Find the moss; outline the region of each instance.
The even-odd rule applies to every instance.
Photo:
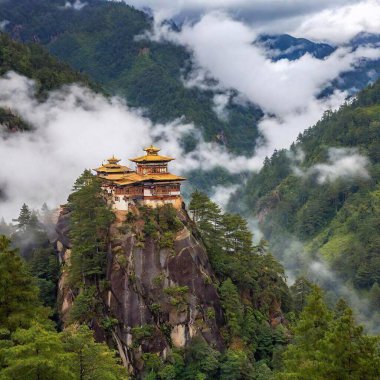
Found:
[[[215,318],[215,309],[213,307],[209,307],[207,310],[206,314],[208,319],[214,320]]]
[[[170,296],[170,301],[171,305],[178,307],[187,304],[187,297],[186,297],[189,290],[188,286],[175,286],[164,289],[164,293],[169,296]]]
[[[143,326],[133,327],[131,331],[133,339],[133,345],[136,349],[142,342],[142,341],[150,338],[154,335],[155,327],[152,325],[141,325]]]
[[[152,280],[152,284],[156,287],[161,287],[163,283],[165,277],[164,274],[159,274],[161,275],[155,276]]]
[[[159,244],[160,248],[166,248],[173,249],[174,247],[174,236],[173,232],[169,231],[165,232],[160,236]]]

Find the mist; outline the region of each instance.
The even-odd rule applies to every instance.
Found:
[[[0,106],[9,108],[33,126],[33,132],[10,133],[0,126],[0,159],[2,166],[0,173],[0,186],[5,198],[0,200],[0,216],[9,221],[17,216],[23,202],[38,210],[45,201],[51,209],[65,203],[75,180],[86,168],[95,168],[114,153],[127,165],[132,165],[127,159],[143,154],[142,149],[154,141],[161,149],[163,153],[177,158],[171,165],[171,170],[179,174],[198,169],[209,170],[221,164],[233,174],[256,166],[256,159],[242,156],[233,156],[220,146],[205,142],[192,124],[184,124],[180,119],[165,125],[155,124],[143,117],[138,109],[130,109],[122,98],[107,98],[88,89],[77,85],[68,86],[51,93],[45,101],[38,101],[35,95],[35,82],[16,73],[11,72],[0,78]],[[196,149],[186,156],[182,150],[181,139],[190,132],[197,136],[198,142]]]

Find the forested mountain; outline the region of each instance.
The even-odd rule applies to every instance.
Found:
[[[97,86],[92,83],[85,74],[81,74],[72,69],[66,64],[60,62],[52,56],[43,48],[36,44],[25,45],[14,41],[5,34],[0,32],[0,74],[1,76],[10,71],[14,71],[36,81],[37,90],[36,93],[39,98],[43,99],[49,91],[59,88],[66,84],[79,83],[97,90]],[[12,110],[0,108],[0,124],[6,126],[11,130],[26,130],[31,128]]]
[[[361,92],[353,102],[344,105],[336,112],[327,111],[322,120],[299,136],[296,143],[288,150],[276,151],[271,158],[267,158],[261,171],[252,175],[239,193],[244,202],[243,208],[260,219],[266,237],[276,245],[280,254],[284,248],[283,243],[289,235],[300,239],[311,253],[318,251],[331,263],[333,269],[340,275],[343,280],[353,284],[359,290],[370,290],[377,287],[380,280],[380,242],[378,233],[380,226],[380,184],[380,82],[378,82]]]
[[[265,241],[253,246],[246,220],[237,215],[223,212],[201,192],[194,193],[190,204],[191,220],[184,209],[176,210],[170,205],[154,209],[140,205],[131,208],[125,217],[112,213],[106,204],[97,178],[85,171],[75,184],[66,206],[62,208],[56,228],[55,254],[39,240],[38,246],[23,248],[24,262],[5,236],[0,236],[0,288],[2,300],[0,307],[0,377],[5,380],[106,379],[115,380],[128,379],[220,379],[267,380],[295,378],[316,378],[322,373],[326,378],[341,380],[344,373],[355,373],[356,379],[376,380],[379,375],[377,338],[366,336],[356,324],[351,309],[341,300],[334,309],[327,308],[321,291],[303,279],[299,279],[290,289],[285,285],[283,269],[267,251]],[[24,204],[15,226],[10,230],[13,245],[19,245],[29,233],[44,235],[43,216],[30,211]],[[57,331],[46,306],[56,307],[63,332]],[[118,357],[105,345],[103,341],[119,353]],[[50,292],[46,292],[47,282],[51,284]],[[52,301],[54,286],[57,292]]]
[[[130,105],[144,108],[146,115],[155,122],[167,122],[183,116],[185,122],[193,122],[201,129],[206,140],[225,144],[235,153],[252,153],[258,137],[257,122],[262,116],[261,110],[252,104],[240,105],[233,95],[227,106],[229,121],[221,119],[214,111],[214,97],[219,92],[186,86],[183,81],[190,69],[190,53],[183,47],[169,43],[160,43],[145,39],[139,39],[135,37],[151,29],[153,20],[146,14],[126,5],[122,2],[110,2],[99,0],[88,1],[86,6],[79,11],[65,6],[66,0],[13,0],[0,3],[0,20],[10,21],[4,28],[14,39],[37,42],[46,46],[51,53],[76,69],[87,74],[110,93],[125,96]],[[189,136],[186,147],[191,148],[192,142]]]
[[[261,109],[249,102],[242,104],[238,99],[236,91],[231,90],[232,95],[226,106],[228,120],[215,113],[215,100],[221,91],[186,86],[185,81],[192,68],[191,54],[185,47],[167,42],[156,42],[146,38],[136,38],[151,30],[153,22],[152,17],[121,2],[111,2],[103,0],[92,0],[85,2],[85,6],[79,10],[64,0],[7,0],[0,3],[0,20],[7,20],[3,29],[14,38],[23,41],[32,41],[44,45],[54,55],[74,68],[87,74],[111,94],[118,94],[126,97],[131,106],[142,107],[146,115],[155,122],[167,122],[183,116],[185,122],[193,122],[201,130],[206,141],[215,141],[228,147],[233,153],[252,155],[260,134],[256,126],[263,116]],[[270,57],[275,60],[284,59],[295,60],[307,53],[322,60],[336,49],[328,45],[286,35],[259,37],[258,42],[265,46]],[[344,73],[331,84],[320,96],[330,93],[336,89],[347,90],[352,94],[361,89],[379,76],[379,61],[363,60],[353,72]],[[361,37],[352,42],[349,47],[354,49],[367,43],[377,42],[376,35],[371,39]],[[183,143],[190,151],[194,145],[193,136],[188,136]],[[174,23],[170,23],[174,31],[178,28]]]

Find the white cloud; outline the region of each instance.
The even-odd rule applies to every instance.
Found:
[[[256,46],[252,44],[257,35],[256,31],[243,23],[232,19],[224,13],[214,12],[204,16],[198,23],[185,25],[180,33],[172,32],[164,27],[160,31],[162,38],[166,38],[189,47],[194,53],[195,63],[219,81],[224,88],[233,88],[244,94],[253,102],[261,106],[264,111],[282,115],[293,111],[301,112],[304,105],[314,99],[325,86],[342,72],[352,70],[357,62],[364,57],[371,59],[380,57],[380,50],[371,47],[361,48],[353,52],[347,49],[340,48],[330,56],[323,60],[317,59],[307,54],[295,61],[282,60],[274,62],[267,58],[263,46]]]
[[[115,154],[128,164],[128,158],[142,154],[142,148],[156,140],[164,153],[177,158],[171,165],[172,171],[182,173],[188,170],[201,169],[209,170],[220,164],[235,173],[250,167],[250,161],[244,157],[236,157],[229,154],[221,147],[205,142],[199,136],[199,143],[195,151],[185,156],[179,142],[184,133],[197,133],[192,124],[182,124],[180,120],[166,125],[154,125],[148,120],[142,117],[138,111],[129,109],[123,100],[116,98],[107,99],[84,88],[74,85],[52,93],[45,102],[40,102],[35,98],[33,81],[14,73],[9,73],[0,79],[0,107],[9,107],[36,128],[32,133],[6,133],[0,125],[0,160],[2,167],[0,174],[0,188],[4,188],[8,199],[0,204],[0,215],[9,219],[18,215],[18,211],[24,201],[32,207],[38,208],[46,201],[50,207],[55,207],[65,201],[75,180],[85,168],[94,168],[110,155]]]
[[[85,7],[85,6],[89,4],[87,2],[83,2],[80,0],[75,0],[74,2],[66,1],[65,6],[63,7],[67,8],[71,8],[76,10],[80,10]]]
[[[230,98],[230,94],[228,92],[226,93],[219,93],[214,95],[213,102],[214,103],[213,110],[221,121],[226,121],[228,120],[228,112],[226,108],[229,102]]]
[[[7,20],[4,20],[0,21],[0,31],[4,31],[6,27],[9,23],[9,21]]]
[[[372,33],[379,34],[380,16],[380,0],[364,0],[348,5],[331,9],[326,9],[303,21],[300,26],[294,29],[293,33],[299,36],[316,40],[323,40],[338,44],[346,42],[361,32]]]
[[[318,99],[319,93],[343,72],[354,70],[363,58],[376,59],[380,57],[380,50],[373,47],[362,47],[354,51],[341,47],[323,61],[307,54],[295,61],[283,60],[273,62],[269,59],[264,47],[252,43],[257,36],[256,30],[224,13],[212,12],[203,16],[197,23],[185,24],[179,33],[174,32],[166,26],[156,25],[155,33],[149,37],[158,40],[164,39],[188,46],[193,51],[195,71],[187,78],[187,85],[207,88],[208,84],[207,78],[213,77],[218,81],[218,85],[212,84],[210,88],[220,93],[224,90],[227,97],[231,88],[237,90],[243,97],[260,106],[266,115],[258,126],[268,143],[258,149],[255,160],[250,160],[250,167],[259,167],[264,157],[271,154],[274,149],[286,148],[297,138],[298,134],[318,121],[326,109],[337,109],[348,94],[339,91],[326,98]],[[215,111],[220,111],[221,106]]]
[[[303,18],[310,17],[310,15],[325,9],[352,3],[356,0],[322,0],[318,1],[292,0],[285,1],[281,0],[176,0],[123,0],[128,4],[133,5],[141,9],[148,7],[153,10],[157,20],[161,20],[176,17],[180,19],[194,19],[208,12],[218,10],[222,10],[231,14],[241,19],[260,25],[271,23],[271,30],[281,28],[284,33],[285,27],[289,25],[294,26],[300,17]]]
[[[223,209],[225,209],[229,201],[232,194],[237,190],[238,186],[239,185],[232,185],[228,186],[221,185],[217,186],[214,186],[212,189],[211,199],[216,203]]]
[[[317,181],[320,185],[329,182],[333,182],[338,179],[369,179],[370,177],[368,170],[369,162],[368,158],[358,153],[357,149],[347,148],[330,148],[328,152],[328,159],[327,163],[316,164],[304,171],[297,167],[294,168],[295,174],[302,176],[316,176]]]

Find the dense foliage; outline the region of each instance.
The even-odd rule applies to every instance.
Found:
[[[55,330],[52,323],[48,318],[48,309],[43,307],[38,296],[38,289],[33,278],[28,271],[26,265],[16,251],[10,247],[10,241],[4,236],[0,236],[0,364],[0,378],[6,380],[16,379],[31,380],[93,380],[98,379],[121,380],[126,378],[125,369],[118,364],[114,354],[105,344],[95,343],[92,332],[85,326],[73,326],[60,333]]]
[[[70,259],[67,270],[69,274],[69,279],[71,284],[79,293],[77,300],[71,314],[72,321],[78,321],[83,322],[91,320],[91,318],[99,313],[101,293],[103,291],[106,267],[108,235],[109,231],[109,226],[114,219],[114,215],[110,210],[102,193],[100,180],[96,177],[92,175],[90,171],[85,170],[83,174],[78,178],[74,185],[73,191],[68,200],[68,207],[71,212],[70,227],[70,237],[72,245],[72,249]]]
[[[297,142],[288,150],[276,151],[271,158],[267,158],[261,171],[251,176],[239,195],[243,198],[244,210],[259,217],[266,237],[272,242],[276,253],[284,252],[284,242],[290,234],[307,244],[307,249],[312,252],[319,250],[343,279],[353,284],[356,288],[370,290],[380,279],[380,242],[378,235],[380,216],[380,119],[379,115],[380,99],[380,83],[378,82],[364,91],[350,104],[345,104],[336,112],[327,111],[322,120],[299,136]],[[348,166],[355,167],[359,159],[368,159],[368,164],[348,174],[342,171],[340,157],[351,159]],[[330,169],[331,176],[322,181],[319,173],[325,168]],[[342,155],[332,160],[334,152]]]
[[[282,380],[293,379],[329,379],[333,380],[378,379],[380,375],[380,362],[379,341],[378,337],[372,337],[364,335],[362,327],[356,325],[352,311],[342,300],[337,303],[335,310],[330,310],[325,304],[321,290],[315,287],[308,297],[307,303],[294,327],[294,334],[292,342],[286,349],[282,356],[283,362],[283,369],[277,373],[276,379]]]
[[[12,71],[16,72],[36,81],[36,93],[40,98],[46,96],[48,91],[56,89],[66,84],[75,83],[81,83],[93,87],[85,75],[76,72],[66,64],[60,62],[39,45],[35,44],[25,45],[14,41],[4,33],[0,33],[0,76]],[[6,126],[10,131],[25,130],[29,130],[32,128],[16,114],[12,110],[0,108],[0,125]]]
[[[183,122],[192,122],[201,129],[206,140],[225,144],[232,150],[238,153],[252,153],[259,135],[257,123],[262,116],[261,110],[249,103],[242,105],[237,98],[237,94],[232,94],[226,108],[227,119],[218,117],[214,110],[214,97],[219,92],[186,86],[183,81],[190,69],[190,53],[184,48],[171,43],[156,42],[146,38],[134,38],[152,29],[152,20],[148,15],[128,6],[122,2],[110,2],[98,0],[87,1],[85,7],[79,11],[65,6],[66,0],[20,0],[16,2],[8,0],[0,3],[0,19],[9,21],[6,30],[15,38],[24,41],[38,42],[46,46],[52,54],[82,72],[86,72],[90,77],[111,93],[125,96],[130,105],[144,108],[147,115],[155,122],[168,122],[183,117]],[[188,136],[184,142],[187,149],[191,149],[194,136]],[[50,75],[45,78],[57,78],[59,69]]]
[[[0,76],[10,71],[14,71],[36,81],[37,90],[37,94],[42,96],[51,90],[57,89],[66,84],[75,83],[81,83],[87,85],[91,85],[86,76],[75,71],[66,64],[59,61],[50,54],[44,48],[37,44],[30,44],[26,45],[13,41],[5,33],[0,33]]]

